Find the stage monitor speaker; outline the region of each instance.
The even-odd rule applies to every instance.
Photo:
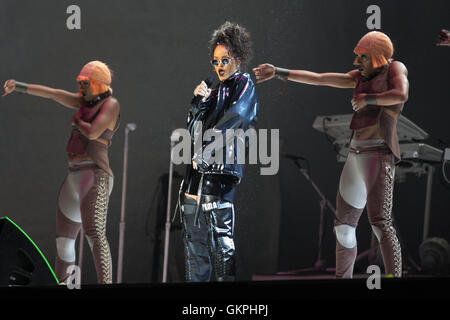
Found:
[[[25,232],[11,220],[7,217],[0,217],[0,286],[17,286],[40,285],[53,285],[58,284],[57,278],[42,252]]]
[[[443,238],[433,237],[434,238],[429,238],[422,242],[419,248],[419,253],[421,260],[422,269],[426,273],[434,275],[440,275],[442,276],[450,274],[450,246],[448,242]]]

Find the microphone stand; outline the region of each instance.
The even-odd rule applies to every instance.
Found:
[[[78,266],[80,274],[80,280],[81,278],[81,273],[83,260],[83,256],[84,238],[84,232],[83,227],[81,227],[79,237],[79,243]]]
[[[317,271],[334,272],[335,268],[325,268],[324,264],[324,260],[322,258],[322,251],[325,225],[324,220],[324,210],[328,207],[334,215],[336,215],[336,211],[334,207],[321,191],[314,181],[312,180],[307,171],[307,170],[302,167],[298,160],[303,158],[299,157],[293,157],[289,156],[288,158],[290,158],[298,168],[300,172],[307,180],[309,182],[320,197],[319,203],[320,207],[320,214],[319,233],[318,250],[317,259],[313,267],[296,270],[285,272],[278,272],[278,274],[289,274],[305,272]]]
[[[165,283],[167,282],[167,272],[168,264],[169,246],[170,238],[171,218],[170,220],[171,212],[171,204],[173,169],[172,153],[175,142],[179,140],[180,135],[175,129],[172,133],[170,140],[170,155],[168,187],[167,200],[166,214],[165,233],[164,248],[163,269],[162,282]]]
[[[278,272],[278,274],[293,274],[305,272],[323,271],[332,273],[335,272],[335,268],[325,268],[324,264],[324,260],[322,258],[322,251],[324,232],[325,225],[324,222],[324,211],[327,206],[336,217],[336,211],[334,207],[328,199],[323,194],[315,183],[308,174],[306,169],[303,168],[299,162],[299,160],[304,158],[296,156],[288,155],[284,156],[292,160],[293,160],[294,164],[299,168],[299,170],[311,184],[312,186],[319,195],[322,200],[319,200],[320,210],[319,236],[318,249],[318,256],[316,261],[313,267],[296,270],[289,271],[285,272]],[[374,234],[372,231],[371,238],[371,245],[369,249],[359,254],[355,259],[355,263],[366,257],[369,259],[369,263],[373,264],[376,259],[378,244]]]
[[[123,258],[124,241],[125,225],[125,212],[126,192],[127,172],[128,150],[128,137],[129,133],[135,130],[137,126],[133,123],[129,123],[126,125],[125,132],[124,152],[123,169],[122,191],[121,208],[121,215],[119,229],[119,243],[118,256],[117,283],[122,283]]]

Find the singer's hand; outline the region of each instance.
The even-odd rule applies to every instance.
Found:
[[[76,125],[76,120],[80,119],[81,117],[81,112],[79,112],[75,114],[72,118],[72,125]]]
[[[4,89],[4,94],[1,96],[5,96],[10,93],[14,91],[16,86],[16,83],[14,79],[10,79],[6,81],[5,82],[3,87]]]
[[[212,90],[208,88],[207,84],[203,81],[194,89],[194,96],[199,96],[208,97],[211,91]]]
[[[259,83],[272,79],[275,75],[275,66],[271,64],[265,63],[266,64],[261,64],[251,70],[254,72],[257,82],[255,83]]]
[[[193,168],[196,170],[198,169],[198,166],[196,162],[192,161]]]

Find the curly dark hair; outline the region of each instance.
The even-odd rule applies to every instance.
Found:
[[[209,43],[210,55],[211,60],[215,49],[218,45],[222,45],[226,46],[231,56],[239,61],[241,65],[245,65],[252,57],[252,43],[250,39],[250,34],[244,27],[237,24],[227,21],[213,32],[212,36]]]

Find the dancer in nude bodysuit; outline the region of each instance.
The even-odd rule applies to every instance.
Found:
[[[6,81],[4,85],[5,95],[15,91],[51,99],[67,107],[78,111],[72,118],[72,132],[66,148],[68,159],[68,173],[59,192],[56,220],[56,239],[57,253],[55,265],[55,272],[60,282],[64,282],[69,275],[67,271],[68,267],[75,264],[75,241],[82,225],[91,248],[99,283],[112,283],[112,266],[109,246],[106,236],[106,220],[109,198],[113,184],[113,174],[109,166],[108,154],[107,149],[111,143],[111,139],[119,124],[120,105],[116,99],[112,97],[111,80],[111,72],[105,64],[99,61],[92,61],[83,67],[77,79],[79,86],[79,93],[73,93],[40,85],[18,82],[12,79]]]
[[[354,112],[350,126],[352,137],[348,156],[340,178],[337,200],[337,211],[334,224],[334,231],[336,235],[336,277],[352,277],[357,248],[355,231],[362,211],[366,206],[370,223],[380,245],[386,273],[398,277],[402,275],[401,249],[391,217],[395,163],[400,160],[400,152],[396,126],[398,118],[408,97],[409,85],[406,66],[398,61],[392,61],[393,45],[388,36],[382,32],[372,31],[363,36],[353,51],[357,55],[353,63],[359,68],[346,73],[324,73],[320,74],[303,70],[290,70],[276,67],[270,64],[263,64],[253,69],[258,83],[277,77],[286,80],[315,85],[354,89],[351,102]]]

